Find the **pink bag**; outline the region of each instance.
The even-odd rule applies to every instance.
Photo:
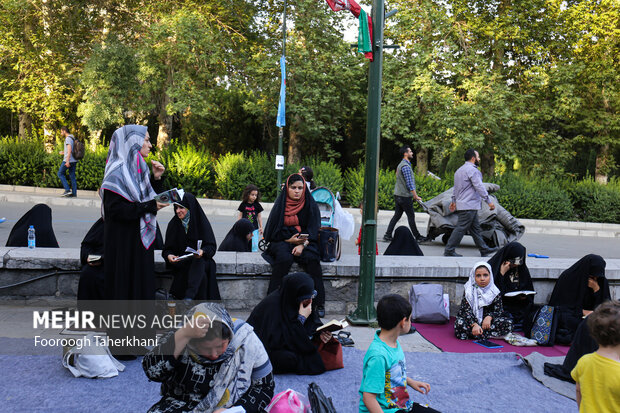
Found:
[[[288,389],[275,395],[266,409],[266,412],[271,413],[311,413],[311,410],[309,402],[306,396],[291,389]]]

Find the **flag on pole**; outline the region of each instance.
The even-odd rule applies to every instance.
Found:
[[[285,120],[285,108],[286,86],[286,70],[285,57],[286,56],[282,55],[280,60],[281,76],[281,80],[280,97],[278,106],[278,110],[276,124],[277,127],[284,127],[286,123]]]
[[[355,0],[325,0],[333,11],[348,10],[357,18],[359,18],[359,24],[358,51],[364,53],[366,58],[373,62],[372,41],[372,20],[359,5]]]

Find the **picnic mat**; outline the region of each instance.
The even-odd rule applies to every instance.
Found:
[[[501,339],[493,338],[489,340],[505,347],[497,349],[489,349],[481,346],[473,342],[473,340],[461,340],[456,338],[454,334],[454,326],[455,318],[451,317],[449,322],[445,324],[431,324],[413,323],[413,325],[422,336],[444,352],[465,353],[503,353],[514,352],[526,356],[533,352],[538,352],[545,356],[550,357],[565,356],[569,350],[569,346],[562,346],[558,345],[551,347],[540,346],[526,347],[513,346]]]
[[[534,352],[524,358],[525,363],[532,371],[533,377],[547,387],[556,392],[572,399],[576,401],[576,385],[573,383],[567,382],[544,374],[544,363],[561,364],[565,361],[563,357],[547,357],[537,352]]]
[[[414,400],[444,412],[514,412],[543,413],[558,411],[569,413],[578,411],[577,403],[550,390],[534,379],[530,371],[516,354],[405,353],[408,374],[411,378],[431,383],[431,392],[426,396],[410,390]],[[3,411],[12,412],[90,413],[107,412],[144,412],[159,399],[159,383],[149,382],[142,369],[140,360],[124,362],[126,369],[116,377],[107,379],[95,379],[75,378],[61,364],[61,351],[56,355],[0,355],[0,399]],[[309,383],[316,382],[327,396],[332,398],[338,413],[358,413],[359,396],[358,392],[362,376],[363,351],[353,348],[343,348],[345,368],[314,376],[276,375],[276,393],[291,388],[305,394]],[[17,349],[29,346],[30,339],[5,339],[0,344]],[[492,399],[472,396],[493,393]]]

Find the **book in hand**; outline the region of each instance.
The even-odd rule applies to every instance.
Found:
[[[316,329],[317,334],[325,331],[326,332],[332,332],[340,330],[345,328],[349,326],[348,322],[344,319],[339,321],[334,319],[333,319],[327,323],[324,324]]]
[[[185,251],[187,254],[177,257],[178,258],[174,261],[180,261],[191,257],[195,254],[199,254],[198,250],[201,250],[202,240],[198,240],[197,243],[197,249],[194,249],[190,247],[187,247]]]
[[[157,202],[164,204],[168,204],[177,203],[181,201],[184,196],[184,190],[182,189],[173,188],[173,189],[168,190],[156,195],[154,198]]]
[[[95,263],[101,261],[103,257],[102,255],[95,255],[89,254],[87,258],[87,263]]]
[[[515,291],[509,292],[504,294],[504,297],[513,297],[521,295],[533,295],[537,293],[535,291],[527,290],[518,290],[520,291]]]

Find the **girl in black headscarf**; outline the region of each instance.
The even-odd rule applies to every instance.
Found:
[[[400,226],[394,232],[393,240],[392,240],[383,255],[399,255],[422,256],[424,255],[408,227]]]
[[[532,308],[534,297],[533,293],[529,295],[521,294],[507,298],[504,294],[518,291],[535,291],[529,270],[526,263],[526,248],[521,244],[517,242],[512,242],[499,249],[488,262],[492,269],[494,276],[495,284],[501,292],[504,310],[512,317],[515,330],[519,330],[525,318]]]
[[[249,219],[242,218],[235,223],[220,245],[218,250],[221,251],[251,252],[251,246],[250,242],[254,229],[254,225]]]
[[[174,205],[175,215],[170,221],[167,228],[164,247],[162,255],[168,267],[173,272],[174,278],[170,291],[172,295],[180,299],[211,300],[221,300],[216,278],[216,265],[212,258],[215,254],[217,246],[214,234],[211,225],[194,195],[186,192],[182,200]],[[179,257],[187,254],[185,251],[187,247],[197,250],[198,254],[183,260],[178,260]],[[202,244],[199,250],[197,244],[198,240],[202,240]]]
[[[560,275],[552,292],[549,304],[555,307],[560,307],[560,318],[558,329],[562,328],[567,330],[569,339],[565,340],[569,342],[583,317],[588,315],[601,303],[611,298],[608,281],[605,277],[606,262],[600,255],[590,254],[582,258]]]
[[[316,293],[313,282],[309,275],[305,273],[295,273],[285,276],[278,290],[271,293],[256,306],[247,320],[263,343],[276,373],[319,374],[325,372],[325,367],[315,344],[310,338],[321,324],[317,314],[311,310],[313,297]],[[323,333],[320,338],[325,342],[330,339],[331,333]]]
[[[58,248],[59,246],[52,227],[52,212],[50,207],[44,204],[37,204],[22,216],[13,227],[9,235],[6,246],[17,247],[27,247],[28,228],[32,225],[35,229],[36,243],[36,247],[41,247]]]
[[[264,233],[264,238],[269,244],[268,249],[262,256],[272,265],[272,273],[268,290],[268,294],[277,290],[283,277],[287,274],[294,261],[305,267],[306,272],[312,277],[317,292],[316,309],[319,316],[324,316],[325,295],[318,246],[318,234],[320,226],[320,214],[319,209],[304,181],[303,177],[298,174],[292,174],[288,178],[285,186],[276,200],[269,216]],[[306,239],[301,234],[307,235]]]

